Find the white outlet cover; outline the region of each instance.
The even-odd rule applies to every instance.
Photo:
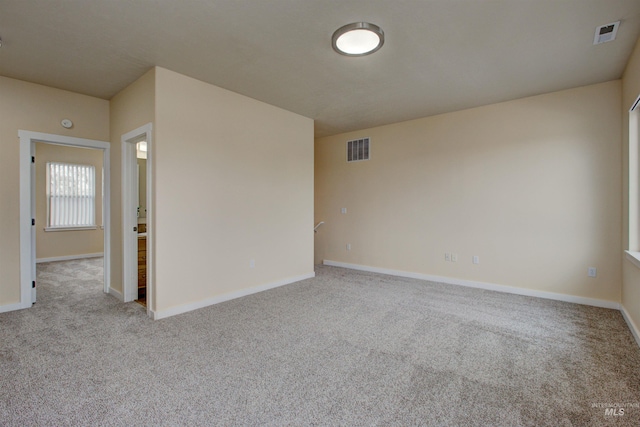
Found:
[[[479,256],[473,256],[473,260],[472,258],[473,264],[479,264]]]

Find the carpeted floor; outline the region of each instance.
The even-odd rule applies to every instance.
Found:
[[[38,264],[38,302],[32,309],[0,314],[0,426],[135,426],[283,425],[406,426],[541,426],[640,425],[640,350],[618,311],[322,266],[316,267],[316,278],[154,322],[137,303],[123,304],[102,292],[100,260]]]

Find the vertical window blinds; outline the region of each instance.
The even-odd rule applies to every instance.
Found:
[[[90,165],[83,165],[49,162],[47,166],[47,190],[48,212],[48,227],[53,228],[86,227],[95,226],[95,199],[96,195],[95,172],[95,167]]]

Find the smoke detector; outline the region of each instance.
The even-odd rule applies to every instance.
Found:
[[[615,39],[619,25],[620,25],[620,20],[612,23],[601,26],[596,28],[596,30],[593,44],[595,45],[611,41]]]

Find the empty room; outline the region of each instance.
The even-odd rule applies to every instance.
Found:
[[[493,1],[281,0],[142,0],[0,0],[0,426],[258,425],[503,426],[640,426],[640,3],[636,0]]]

